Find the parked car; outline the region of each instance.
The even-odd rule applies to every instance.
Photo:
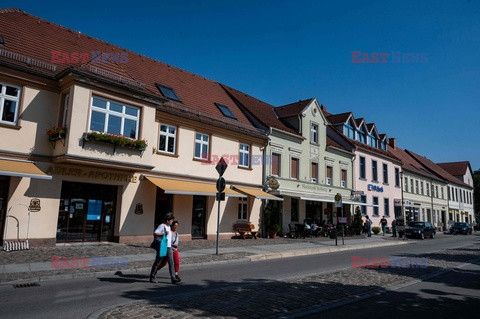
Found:
[[[463,222],[456,222],[450,227],[449,232],[451,234],[458,234],[458,233],[467,235],[468,234],[472,234],[472,226],[467,223]]]
[[[429,222],[421,222],[417,221],[415,222],[410,222],[406,228],[405,229],[405,233],[406,237],[417,237],[421,239],[423,239],[426,237],[434,238],[436,231],[435,227]]]

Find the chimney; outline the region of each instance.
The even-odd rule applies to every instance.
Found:
[[[395,151],[396,147],[396,138],[389,138],[389,144]]]

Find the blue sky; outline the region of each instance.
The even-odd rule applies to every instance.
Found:
[[[436,162],[470,160],[473,169],[480,169],[480,0],[386,1],[227,1],[129,1],[65,2],[2,0],[1,7],[15,7],[54,22],[234,87],[274,105],[282,105],[315,96],[332,113],[352,111],[357,118],[364,117],[367,121],[376,123],[380,133],[396,138],[399,146],[421,154]],[[389,53],[388,63],[352,63],[352,51]],[[391,52],[426,54],[428,62],[393,63]]]

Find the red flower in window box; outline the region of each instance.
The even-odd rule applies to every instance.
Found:
[[[49,141],[55,141],[60,139],[65,138],[67,131],[67,127],[57,126],[58,127],[53,127],[47,130],[46,131]]]

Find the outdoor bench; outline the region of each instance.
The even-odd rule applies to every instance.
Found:
[[[233,227],[236,233],[238,233],[240,238],[246,239],[246,237],[250,238],[254,238],[257,239],[257,231],[252,230],[256,227],[252,224],[242,223],[238,223],[233,226]]]

